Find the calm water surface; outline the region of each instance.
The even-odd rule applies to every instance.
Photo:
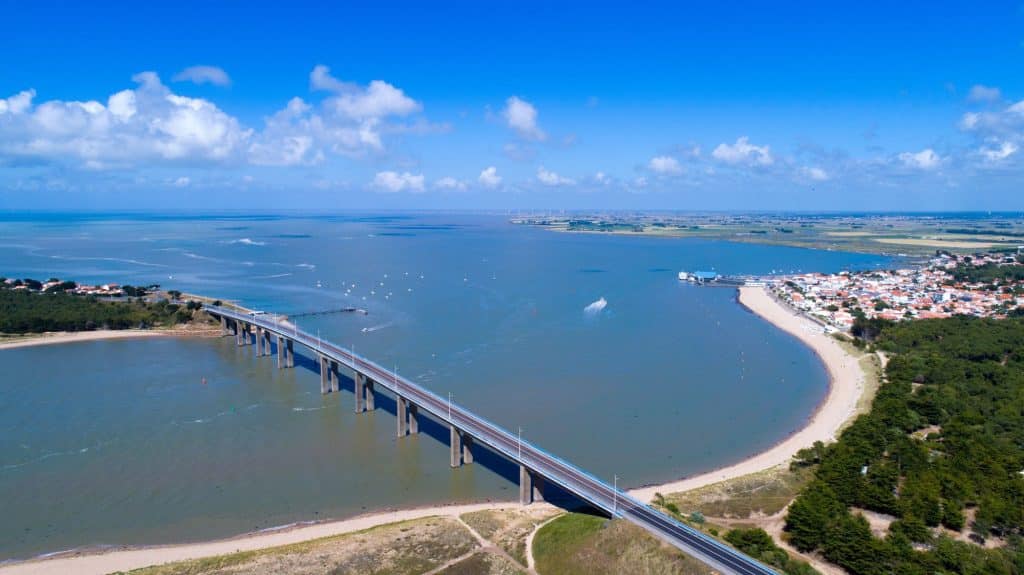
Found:
[[[735,291],[680,285],[677,270],[712,269],[725,273],[871,268],[887,262],[874,256],[706,241],[563,234],[510,225],[499,217],[440,215],[389,216],[186,218],[23,216],[0,221],[0,276],[45,278],[55,276],[86,282],[152,283],[239,301],[247,306],[293,314],[352,305],[370,312],[298,317],[300,326],[360,351],[471,408],[603,478],[617,473],[627,487],[668,480],[724,465],[770,446],[801,426],[826,392],[826,374],[813,352],[735,304]],[[455,500],[514,499],[516,471],[492,458],[455,470],[448,468],[446,430],[428,424],[422,436],[396,440],[392,401],[380,397],[376,413],[355,415],[350,388],[322,398],[317,374],[310,369],[276,370],[271,359],[255,360],[228,339],[163,339],[81,343],[0,351],[0,534],[0,558],[22,557],[81,546],[160,543],[218,537],[295,522],[345,516],[367,510]],[[583,308],[604,296],[609,305],[598,314]]]

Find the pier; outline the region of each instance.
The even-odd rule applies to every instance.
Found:
[[[205,311],[219,320],[223,336],[234,336],[238,346],[254,345],[256,358],[271,356],[271,342],[276,342],[277,369],[294,368],[294,347],[296,343],[308,349],[318,366],[322,395],[339,391],[340,369],[350,370],[354,383],[354,409],[357,414],[374,410],[374,394],[384,391],[394,396],[396,403],[396,432],[399,439],[419,432],[419,417],[429,416],[449,428],[450,464],[453,468],[473,464],[475,449],[486,448],[519,466],[519,500],[524,506],[543,497],[544,485],[555,485],[614,518],[625,518],[724,574],[747,575],[776,574],[771,568],[651,507],[581,469],[485,419],[448,398],[444,398],[393,371],[388,370],[369,359],[266,314],[247,313],[210,305]]]

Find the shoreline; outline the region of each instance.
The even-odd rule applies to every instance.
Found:
[[[135,329],[127,329],[125,330],[99,330],[75,332],[48,332],[19,335],[0,340],[0,350],[47,345],[62,344],[89,341],[94,341],[165,336],[183,335],[169,330]]]
[[[792,335],[812,349],[826,367],[829,381],[828,391],[803,426],[771,447],[736,463],[690,477],[657,485],[649,486],[629,491],[631,495],[645,501],[653,499],[655,493],[668,493],[683,492],[786,465],[800,449],[812,446],[815,441],[829,442],[834,441],[839,432],[858,414],[858,405],[866,389],[866,375],[860,365],[860,359],[852,355],[833,338],[823,332],[821,326],[785,307],[771,296],[765,287],[744,287],[738,288],[740,305],[782,330]]]
[[[740,287],[738,303],[778,328],[791,334],[813,350],[826,367],[830,384],[827,393],[803,426],[771,447],[733,464],[679,480],[628,490],[629,495],[646,502],[653,499],[655,493],[683,492],[786,465],[799,449],[811,446],[815,441],[830,442],[858,412],[858,405],[864,393],[866,376],[858,360],[830,336],[822,332],[821,326],[783,306],[762,287]],[[457,515],[471,511],[519,508],[516,502],[487,502],[468,504],[448,504],[369,513],[355,517],[314,523],[298,523],[211,541],[139,547],[73,550],[0,565],[0,574],[108,573],[112,571],[124,571],[158,564],[271,547],[348,533],[390,523],[435,515]],[[157,332],[150,335],[165,335]]]

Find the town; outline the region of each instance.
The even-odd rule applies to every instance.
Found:
[[[940,252],[919,268],[852,272],[846,271],[833,274],[811,273],[774,277],[767,281],[770,291],[785,303],[824,323],[829,330],[850,331],[858,317],[891,320],[943,318],[959,315],[1001,318],[1024,314],[1024,255],[1001,253],[962,255]]]

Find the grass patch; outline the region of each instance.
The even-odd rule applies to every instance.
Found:
[[[540,529],[535,537],[533,550],[537,571],[542,575],[609,575],[623,573],[642,575],[666,574],[685,575],[711,573],[710,568],[682,553],[677,549],[661,542],[642,529],[623,520],[612,521],[586,514],[569,513],[550,522]]]
[[[453,519],[433,517],[379,526],[367,530],[265,549],[241,552],[138,569],[131,572],[136,575],[205,575],[216,573],[243,573],[296,575],[310,573],[396,575],[410,575],[423,573],[470,552],[477,547],[477,543],[463,526]]]
[[[804,468],[793,471],[785,468],[775,468],[685,492],[664,495],[666,504],[674,504],[685,517],[696,511],[708,517],[745,518],[758,515],[772,515],[782,510],[812,478],[813,474],[811,470]]]
[[[477,552],[471,556],[440,571],[438,575],[518,575],[526,573],[519,566],[515,565],[502,556],[487,552]]]
[[[539,510],[534,508],[507,510],[486,510],[463,514],[459,517],[482,536],[505,551],[523,566],[527,565],[526,550],[526,539],[536,526],[553,516],[557,512],[549,510]]]

